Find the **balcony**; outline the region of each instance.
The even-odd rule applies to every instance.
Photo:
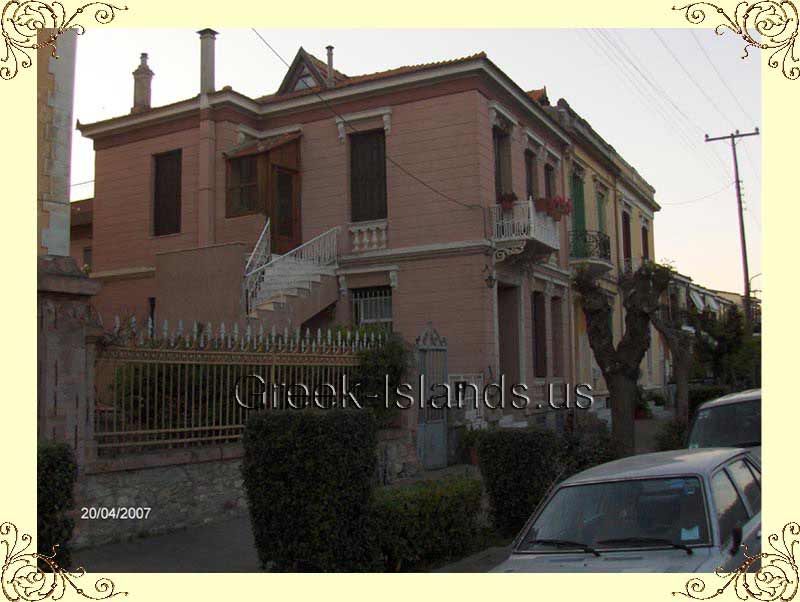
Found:
[[[387,247],[388,238],[387,227],[387,219],[369,221],[352,223],[349,227],[350,245],[350,249],[352,253],[360,253],[383,249]]]
[[[570,232],[570,264],[574,267],[581,267],[588,270],[592,273],[598,275],[608,272],[612,269],[611,256],[611,242],[609,236],[603,232],[579,230]]]
[[[532,200],[514,202],[510,208],[505,209],[499,204],[495,205],[490,208],[493,241],[500,247],[518,247],[527,243],[531,243],[533,253],[537,255],[548,255],[560,248],[558,226],[554,218],[543,212],[535,211]]]

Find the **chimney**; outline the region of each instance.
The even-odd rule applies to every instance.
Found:
[[[134,77],[134,91],[133,106],[130,113],[137,113],[151,109],[151,81],[154,74],[147,64],[148,54],[143,52],[140,56],[140,65],[132,73]]]
[[[326,46],[327,54],[327,79],[326,84],[328,88],[332,88],[334,85],[334,79],[333,56],[333,51],[334,47],[331,45]]]
[[[201,53],[200,80],[200,93],[205,94],[210,93],[215,91],[215,39],[217,32],[209,28],[196,32],[200,35]]]

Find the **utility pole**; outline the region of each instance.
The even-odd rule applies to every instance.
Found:
[[[758,126],[752,132],[742,133],[738,130],[726,136],[710,137],[707,133],[705,136],[705,142],[710,142],[724,140],[730,140],[734,166],[735,183],[737,199],[741,249],[742,256],[744,287],[744,310],[746,322],[749,326],[751,319],[750,290],[750,283],[745,232],[744,228],[743,209],[741,189],[741,182],[739,174],[738,160],[736,146],[736,139],[751,136],[756,136],[760,134]]]

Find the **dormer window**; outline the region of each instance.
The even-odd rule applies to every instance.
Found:
[[[313,77],[309,72],[299,77],[294,87],[294,91],[309,89],[315,87],[316,83]]]

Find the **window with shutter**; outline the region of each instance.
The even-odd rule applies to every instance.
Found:
[[[229,167],[227,189],[227,204],[226,217],[234,217],[255,212],[260,209],[258,205],[258,155],[251,155],[229,160]]]
[[[181,149],[153,156],[155,173],[154,182],[153,223],[153,235],[158,236],[172,234],[180,232],[181,224],[181,162],[182,154]]]
[[[536,161],[534,153],[529,150],[525,150],[525,164],[526,186],[526,198],[537,198],[537,176]]]
[[[369,132],[350,135],[351,171],[351,184],[350,188],[351,200],[351,220],[355,222],[385,219],[387,215],[385,137],[383,129]]]
[[[642,252],[642,257],[645,261],[649,260],[649,235],[647,226],[642,226],[641,230]]]
[[[552,165],[546,164],[544,168],[545,182],[545,198],[552,199],[555,193],[554,174],[554,169]]]

